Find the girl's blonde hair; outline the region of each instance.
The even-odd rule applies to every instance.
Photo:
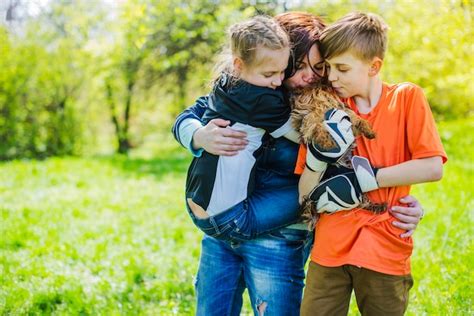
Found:
[[[254,65],[259,62],[256,58],[256,52],[258,48],[263,47],[273,50],[279,50],[290,46],[288,34],[284,30],[273,18],[261,15],[252,18],[246,21],[237,23],[231,26],[228,30],[228,43],[221,54],[215,68],[216,77],[219,77],[223,72],[228,73],[233,73],[233,58],[238,57],[243,61],[245,65],[250,66]]]

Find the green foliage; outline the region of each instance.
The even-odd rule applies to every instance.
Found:
[[[471,7],[466,3],[449,1],[440,1],[439,5],[428,5],[422,2],[414,2],[405,0],[400,3],[392,10],[388,11],[386,15],[389,22],[399,20],[401,15],[405,18],[393,27],[391,32],[390,53],[387,59],[387,79],[395,81],[412,81],[423,87],[435,113],[442,117],[461,117],[472,111],[472,101],[474,97],[474,86],[472,82],[474,71],[474,60],[472,38],[474,38]],[[422,16],[417,12],[423,11]],[[405,9],[410,5],[410,10]]]
[[[103,66],[101,75],[105,78],[104,82],[107,99],[118,142],[118,153],[127,153],[130,147],[129,123],[137,107],[143,108],[136,99],[158,84],[164,93],[173,95],[176,102],[170,110],[174,116],[184,108],[188,101],[188,90],[193,80],[200,81],[200,86],[205,81],[201,78],[191,78],[191,74],[196,74],[205,66],[211,67],[212,57],[220,48],[226,27],[230,20],[238,21],[253,10],[240,10],[241,3],[233,1],[213,2],[201,0],[195,0],[184,3],[173,1],[137,0],[126,2],[120,9],[118,25],[110,25],[111,29],[116,28],[117,40],[111,47],[103,50],[101,58]]]
[[[128,159],[122,156],[88,158],[52,158],[42,161],[13,161],[0,164],[0,292],[0,314],[10,315],[190,315],[194,314],[193,278],[198,264],[201,233],[194,226],[184,210],[183,187],[190,156],[172,140],[170,134],[163,134],[156,141],[156,147],[146,154],[133,151]],[[473,315],[473,283],[474,274],[472,270],[474,193],[471,184],[473,176],[474,136],[467,132],[474,128],[474,121],[470,119],[440,124],[439,130],[449,157],[442,182],[414,186],[413,192],[423,204],[426,214],[415,234],[415,247],[412,263],[415,285],[410,294],[409,315]],[[354,301],[349,315],[358,315]],[[251,314],[248,301],[243,314]]]
[[[114,144],[118,151],[125,153],[131,148],[153,138],[158,130],[168,129],[174,117],[197,97],[208,92],[215,58],[224,43],[226,30],[229,25],[258,13],[274,14],[282,11],[285,5],[292,10],[306,10],[323,16],[330,22],[353,10],[378,12],[391,27],[388,53],[383,68],[383,79],[389,82],[411,81],[423,87],[436,116],[441,119],[452,119],[472,115],[474,60],[473,47],[472,6],[469,1],[438,0],[433,4],[408,0],[393,1],[351,0],[311,1],[270,1],[228,0],[215,1],[129,0],[110,3],[84,0],[68,1],[50,0],[46,6],[40,1],[36,4],[41,10],[25,19],[17,33],[0,26],[0,159],[29,158],[40,158],[57,155],[110,151]],[[29,1],[18,1],[24,12],[28,12]],[[301,3],[307,3],[308,7],[297,7]]]
[[[86,120],[82,116],[81,109],[79,105],[83,92],[89,88],[88,84],[91,74],[91,56],[87,51],[87,46],[91,32],[96,31],[97,24],[100,19],[100,9],[88,10],[91,2],[79,0],[72,2],[52,2],[33,18],[27,20],[18,31],[14,28],[0,27],[0,66],[2,70],[0,78],[0,159],[25,158],[41,158],[57,155],[81,154],[83,142],[82,136]],[[27,2],[17,2],[19,6],[27,6]]]
[[[187,104],[189,81],[196,79],[201,81],[201,85],[206,83],[205,78],[192,78],[191,76],[204,67],[211,70],[214,57],[221,49],[227,27],[232,23],[243,19],[256,12],[251,8],[245,10],[242,1],[218,1],[196,0],[186,2],[166,1],[159,1],[150,1],[149,5],[148,26],[150,33],[147,44],[151,50],[147,66],[148,84],[153,83],[159,80],[161,85],[169,92],[176,96],[175,112],[182,110]]]
[[[0,48],[0,67],[2,71],[0,75],[0,135],[0,159],[9,159],[19,157],[44,157],[54,155],[74,154],[78,152],[80,128],[76,123],[75,111],[70,107],[73,93],[69,73],[71,69],[60,61],[64,54],[60,51],[54,52],[48,52],[43,47],[33,44],[14,45],[4,29],[0,29],[0,40],[2,44]]]

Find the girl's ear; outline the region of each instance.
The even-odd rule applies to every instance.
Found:
[[[378,57],[374,57],[370,64],[369,75],[370,76],[372,77],[378,74],[380,71],[383,64],[383,60]]]
[[[234,71],[237,73],[241,73],[244,63],[242,59],[239,57],[234,57],[233,62]]]

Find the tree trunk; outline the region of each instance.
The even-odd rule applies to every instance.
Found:
[[[128,135],[129,127],[129,121],[130,117],[131,105],[133,93],[134,81],[131,78],[127,84],[127,93],[124,112],[123,119],[123,126],[121,136],[123,137],[119,141],[119,153],[123,154],[127,154],[131,148],[131,146]]]
[[[121,126],[118,117],[116,109],[115,102],[113,99],[113,90],[109,82],[106,82],[107,99],[111,114],[111,120],[115,128],[117,143],[118,147],[117,148],[117,153],[122,154],[128,154],[129,149],[131,148],[130,143],[128,137],[128,122],[130,107],[129,105],[131,97],[127,95],[127,106],[125,110],[124,117],[128,121],[124,125],[124,127]]]
[[[188,69],[187,67],[183,67],[178,73],[178,83],[179,81],[177,95],[178,93],[178,110],[176,114],[180,113],[182,110],[186,108],[187,104],[186,105],[187,87],[187,73]]]

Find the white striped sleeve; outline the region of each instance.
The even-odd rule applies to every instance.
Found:
[[[202,148],[195,150],[192,146],[192,141],[193,136],[197,129],[202,128],[202,123],[196,119],[188,118],[181,123],[179,127],[179,141],[196,157],[201,157],[203,150]]]
[[[278,138],[286,134],[292,130],[293,129],[291,119],[290,117],[282,126],[270,133],[272,137],[277,138]]]

